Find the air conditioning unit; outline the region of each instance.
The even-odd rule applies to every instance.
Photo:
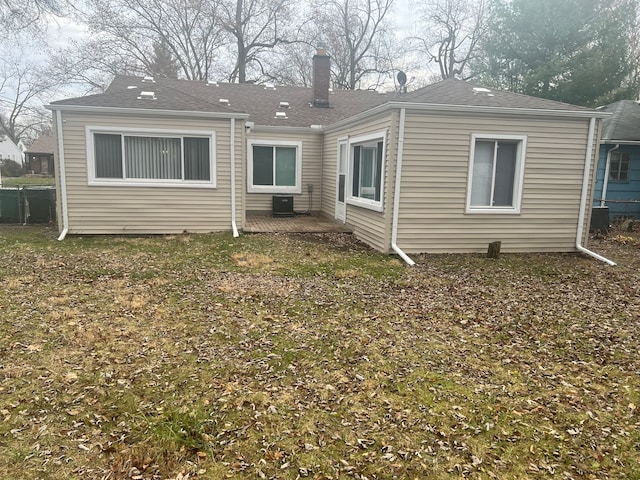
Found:
[[[272,198],[272,211],[273,217],[292,217],[295,215],[294,210],[294,204],[292,195],[274,195]]]
[[[607,206],[602,207],[594,206],[592,208],[592,212],[590,228],[591,231],[595,231],[607,233],[609,229],[610,220],[609,213],[609,207]]]

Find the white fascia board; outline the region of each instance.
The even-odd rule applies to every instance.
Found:
[[[397,107],[391,107],[389,102],[384,104],[380,105],[364,111],[352,116],[334,123],[320,130],[325,133],[337,130],[349,125],[365,120],[370,120],[376,115],[392,109]]]
[[[374,115],[390,110],[395,109],[419,110],[442,113],[465,113],[506,114],[515,115],[575,118],[608,118],[611,114],[607,112],[587,111],[565,110],[531,109],[507,107],[493,107],[420,103],[402,102],[393,101],[372,108],[337,122],[322,129],[323,132],[330,132],[360,121],[369,119]]]
[[[75,112],[94,113],[105,114],[103,113],[144,115],[151,116],[155,115],[164,116],[183,116],[205,118],[221,118],[225,119],[229,118],[244,119],[248,119],[250,115],[245,113],[188,111],[174,110],[152,109],[116,107],[105,107],[73,105],[45,105],[45,108],[52,111],[62,111]]]
[[[322,133],[325,131],[321,128],[309,127],[299,127],[260,125],[256,124],[251,128],[251,132],[260,132],[275,133],[279,132],[286,133],[293,133],[316,134]]]

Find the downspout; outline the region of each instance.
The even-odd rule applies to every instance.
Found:
[[[231,186],[231,224],[234,238],[237,238],[239,235],[236,224],[236,187],[235,164],[235,118],[231,118],[231,126],[230,149],[230,158],[231,166],[230,164]]]
[[[59,176],[62,213],[62,230],[57,240],[60,241],[64,240],[68,232],[69,228],[68,214],[67,193],[66,182],[65,163],[63,139],[63,128],[61,111],[56,109],[57,138],[58,148]]]
[[[402,169],[403,150],[404,142],[405,118],[406,109],[401,107],[400,114],[398,141],[398,149],[396,167],[395,183],[393,207],[392,222],[392,226],[391,247],[408,265],[412,266],[416,264],[407,254],[398,247],[397,242],[398,219],[399,215],[400,193]]]
[[[587,206],[586,204],[589,185],[589,176],[591,168],[591,160],[593,149],[593,145],[595,130],[596,118],[593,116],[590,120],[588,138],[588,142],[585,160],[585,164],[581,197],[576,240],[576,247],[578,251],[593,257],[612,266],[616,266],[616,263],[596,253],[589,250],[582,246],[582,238],[584,227],[585,215]]]
[[[612,152],[620,148],[620,144],[616,144],[616,146],[608,151],[606,159],[605,171],[604,175],[603,184],[603,190],[602,190],[600,206],[604,208],[606,201],[606,195],[608,187],[608,180],[610,168],[610,164],[611,152]]]

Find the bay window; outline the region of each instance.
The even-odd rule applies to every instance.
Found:
[[[350,204],[382,212],[383,196],[383,180],[386,132],[378,133],[351,138],[349,142],[349,171],[350,177],[347,201]]]

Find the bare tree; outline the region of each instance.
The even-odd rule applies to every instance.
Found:
[[[222,15],[220,21],[222,27],[231,37],[235,44],[235,65],[229,75],[229,80],[233,82],[245,83],[248,79],[248,68],[254,65],[261,74],[264,68],[260,61],[265,52],[269,52],[279,45],[291,42],[289,23],[290,13],[290,0],[226,0],[221,5]]]
[[[201,80],[209,78],[219,50],[223,43],[223,35],[216,23],[218,2],[209,0],[88,0],[86,10],[78,14],[88,24],[94,35],[82,50],[83,57],[102,71],[110,71],[118,67],[122,70],[149,73],[155,65],[157,53],[154,48],[158,41],[179,66],[181,76],[188,79]],[[79,57],[77,63],[86,63]],[[106,51],[99,44],[108,46]]]
[[[40,73],[37,65],[24,59],[27,57],[21,53],[10,56],[5,56],[0,61],[0,123],[0,134],[8,136],[15,144],[32,139],[40,132],[46,129],[50,122],[50,114],[42,106],[43,100],[55,88],[55,84]]]
[[[392,69],[392,59],[394,52],[391,33],[389,28],[390,12],[393,0],[330,0],[314,9],[314,16],[316,20],[317,38],[326,45],[332,57],[332,76],[335,87],[344,89],[371,88],[379,85]]]
[[[442,79],[454,77],[469,78],[468,65],[477,57],[480,41],[487,32],[489,16],[492,5],[492,0],[424,0],[422,7],[423,16],[420,29],[428,33],[423,36],[418,36],[413,39],[419,45],[418,49],[426,55],[429,62],[435,62],[438,66]]]
[[[65,0],[0,0],[0,27],[10,32],[18,32],[26,29],[33,30],[37,30],[41,29],[42,18],[48,13],[59,14],[63,13],[65,4]]]
[[[260,61],[261,73],[261,80],[281,85],[308,87],[312,86],[312,58],[318,47],[311,44],[310,40],[293,42],[282,47],[274,49],[266,59]]]
[[[143,64],[138,61],[127,52],[124,47],[113,39],[105,40],[103,35],[97,35],[82,42],[73,42],[65,49],[50,53],[50,61],[46,71],[48,77],[74,91],[69,94],[76,95],[80,93],[89,94],[103,92],[116,74],[132,75],[143,75],[147,73]]]

